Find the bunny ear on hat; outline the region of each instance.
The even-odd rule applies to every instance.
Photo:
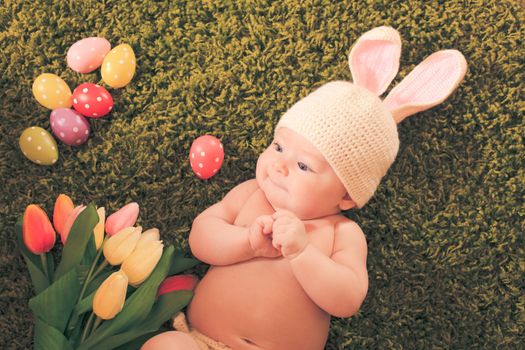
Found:
[[[397,74],[399,67],[399,63],[401,51],[401,39],[399,34],[395,29],[385,26],[373,28],[359,37],[349,54],[349,65],[354,83],[363,87],[378,96],[384,92]]]
[[[467,64],[465,58],[459,51],[450,49],[438,51],[430,55],[418,65],[397,85],[390,92],[383,102],[392,115],[397,124],[398,124],[407,117],[421,111],[429,109],[445,100],[457,87],[464,77],[467,68]]]

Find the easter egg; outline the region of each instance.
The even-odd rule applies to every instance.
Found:
[[[104,58],[111,48],[109,41],[104,38],[98,37],[90,37],[78,41],[69,48],[67,54],[67,63],[70,68],[79,73],[88,73],[98,68],[103,62]]]
[[[136,68],[136,62],[135,55],[132,48],[127,44],[122,44],[115,47],[105,56],[101,69],[101,73],[103,81],[112,88],[120,88],[126,86],[133,78]]]
[[[71,91],[67,84],[59,77],[57,75],[49,73],[43,73],[35,79],[32,88],[33,94],[39,103],[48,109],[67,108],[71,107]]]
[[[109,113],[113,107],[113,99],[109,92],[103,87],[97,84],[89,83],[84,83],[75,88],[73,95],[73,105],[74,109],[86,117],[95,118],[99,118]]]
[[[42,128],[34,126],[24,130],[21,135],[19,141],[19,145],[23,153],[27,158],[35,163],[42,165],[53,165],[58,159],[58,151],[56,142],[49,132]]]
[[[204,135],[194,140],[190,149],[190,164],[192,169],[199,178],[203,179],[207,179],[215,175],[221,167],[224,157],[224,153],[223,146],[219,139],[211,135]]]
[[[66,108],[60,108],[51,112],[50,119],[51,128],[55,136],[64,143],[71,146],[77,146],[83,144],[88,139],[90,132],[90,127],[87,119],[78,112],[72,109]]]

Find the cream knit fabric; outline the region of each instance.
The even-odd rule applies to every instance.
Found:
[[[310,141],[323,155],[343,184],[351,197],[359,208],[363,207],[373,195],[381,180],[395,159],[399,146],[399,140],[395,121],[380,99],[365,88],[346,81],[334,81],[325,84],[294,104],[282,117],[278,123],[275,130],[281,127],[286,127],[298,133]]]

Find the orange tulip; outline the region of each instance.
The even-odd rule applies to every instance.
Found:
[[[100,318],[105,320],[112,319],[122,310],[125,300],[128,283],[128,278],[123,271],[120,270],[110,275],[99,287],[96,292],[93,301],[93,312]]]
[[[161,283],[158,289],[157,296],[168,293],[174,291],[183,290],[187,290],[192,291],[196,286],[199,281],[198,277],[194,275],[176,275],[167,278]]]
[[[70,231],[73,224],[78,216],[86,207],[87,206],[81,205],[76,207],[75,207],[67,218],[62,229],[61,235],[60,233],[62,243],[65,245]]]
[[[37,255],[48,252],[54,245],[56,237],[56,234],[50,221],[46,213],[37,205],[31,204],[26,209],[24,213],[22,226],[23,236],[23,240],[28,250]]]
[[[53,214],[53,224],[57,233],[62,235],[64,225],[67,219],[74,207],[74,205],[70,197],[64,194],[60,194],[55,202]]]

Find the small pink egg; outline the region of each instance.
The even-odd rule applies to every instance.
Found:
[[[78,41],[70,47],[67,53],[67,63],[70,68],[79,73],[89,73],[100,67],[107,53],[110,51],[111,47],[109,41],[104,38],[98,37],[90,37]]]
[[[223,146],[219,139],[211,135],[204,135],[194,140],[190,149],[190,154],[189,158],[192,169],[199,178],[203,179],[207,179],[215,175],[221,167],[224,157],[224,151]]]
[[[51,128],[56,137],[66,144],[72,146],[77,146],[83,144],[89,137],[90,131],[90,127],[87,119],[78,112],[72,109],[66,108],[60,108],[52,111],[50,117]]]

